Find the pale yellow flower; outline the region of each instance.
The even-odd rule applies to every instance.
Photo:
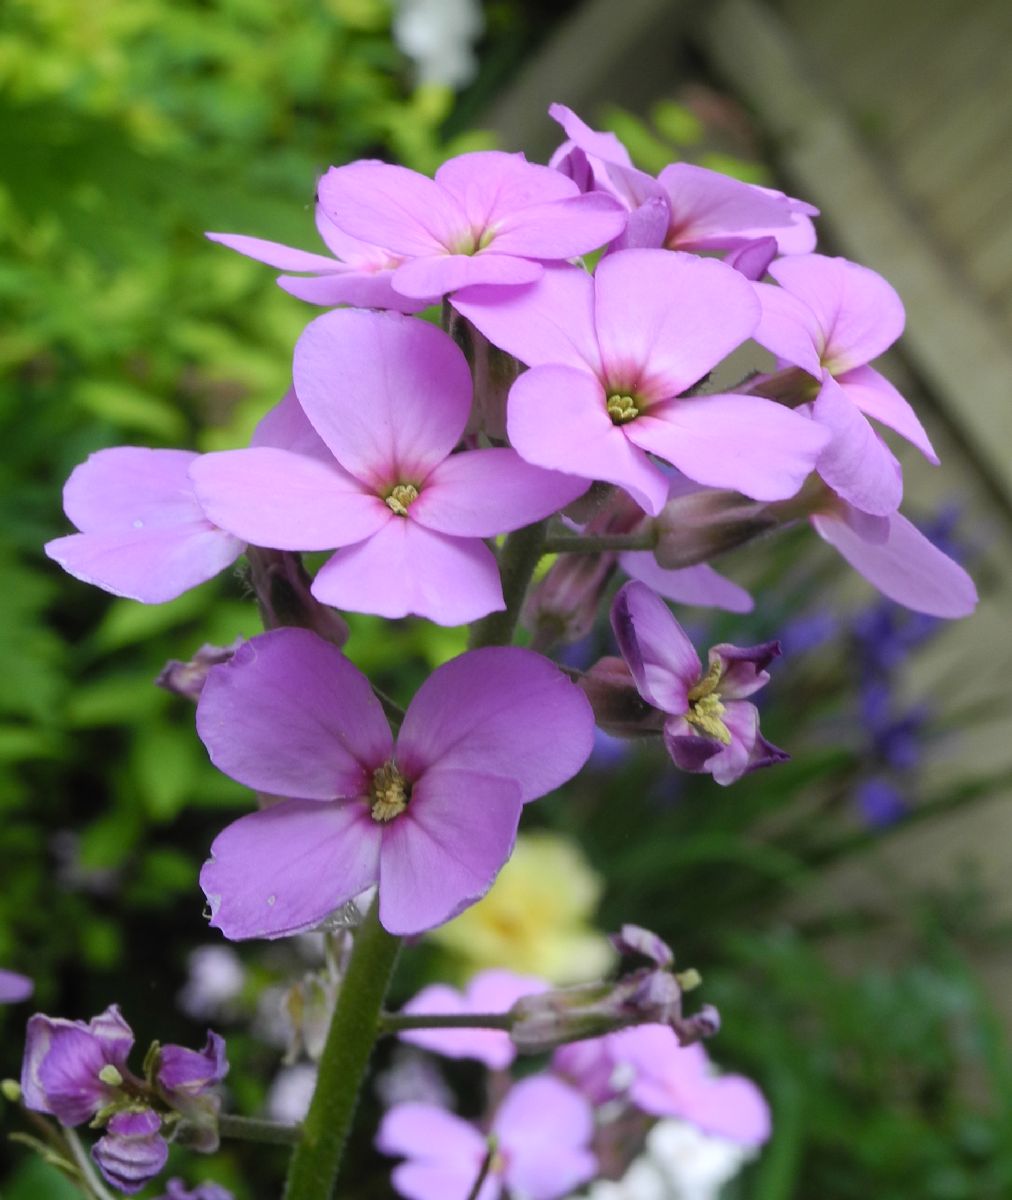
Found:
[[[537,833],[519,836],[514,854],[487,895],[455,919],[430,933],[433,940],[456,956],[467,975],[488,967],[503,967],[520,973],[537,975],[557,984],[589,981],[601,976],[614,957],[607,939],[587,922],[596,907],[603,884],[571,841],[560,835]]]

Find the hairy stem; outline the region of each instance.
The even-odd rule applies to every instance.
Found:
[[[377,898],[357,932],[319,1065],[318,1079],[311,1105],[302,1127],[302,1136],[292,1155],[285,1192],[285,1200],[331,1200],[342,1155],[376,1035],[377,1018],[392,975],[401,940],[386,932],[379,922]]]
[[[498,1148],[498,1138],[493,1134],[489,1134],[487,1150],[474,1183],[468,1195],[467,1200],[477,1200],[492,1168]]]
[[[461,1014],[395,1013],[384,1012],[379,1015],[378,1026],[380,1034],[393,1034],[408,1030],[435,1028],[469,1028],[510,1030],[514,1019],[509,1012],[501,1013]]]
[[[81,1175],[82,1181],[89,1191],[89,1195],[95,1200],[114,1200],[111,1192],[104,1186],[97,1173],[76,1132],[72,1128],[67,1128],[62,1131],[65,1142],[74,1163]]]
[[[219,1116],[218,1129],[221,1137],[237,1140],[279,1145],[297,1145],[302,1137],[302,1126],[285,1124],[263,1119],[243,1117],[229,1114]]]

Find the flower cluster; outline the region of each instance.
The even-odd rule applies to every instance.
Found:
[[[127,1064],[135,1036],[115,1004],[87,1023],[37,1014],[29,1019],[21,1080],[21,1098],[28,1109],[55,1117],[62,1125],[72,1127],[88,1121],[105,1131],[91,1151],[106,1181],[129,1195],[139,1191],[164,1168],[168,1157],[167,1135],[203,1152],[213,1152],[218,1146],[217,1119],[221,1099],[213,1090],[228,1072],[224,1041],[210,1030],[203,1051],[154,1043],[145,1057],[143,1078],[132,1073]]]

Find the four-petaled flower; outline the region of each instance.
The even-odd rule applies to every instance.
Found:
[[[423,684],[409,706],[395,745],[386,717],[365,676],[333,646],[305,630],[281,629],[246,641],[229,663],[211,670],[198,706],[197,727],[216,767],[249,787],[287,800],[238,819],[217,837],[200,877],[216,925],[230,938],[277,937],[312,928],[354,896],[378,882],[380,921],[391,933],[414,934],[442,923],[485,894],[512,850],[522,805],[560,786],[580,769],[593,748],[593,716],[583,695],[550,661],[521,648],[488,648],[468,652],[437,669]]]

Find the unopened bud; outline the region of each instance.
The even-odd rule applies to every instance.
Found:
[[[634,737],[659,732],[663,727],[665,715],[641,698],[631,673],[624,660],[615,656],[606,656],[593,665],[578,681],[591,705],[597,725],[606,733],[619,737]]]
[[[586,637],[593,627],[601,598],[614,571],[617,559],[614,554],[573,554],[560,556],[543,578],[530,592],[524,605],[521,617],[523,625],[534,637],[536,646],[544,649],[556,642],[571,643]]]
[[[671,1023],[682,1047],[715,1036],[719,1031],[721,1023],[719,1012],[713,1005],[707,1004],[701,1008],[699,1012],[689,1017],[681,1017]]]
[[[98,1074],[100,1081],[112,1087],[118,1087],[122,1085],[123,1081],[123,1076],[117,1067],[111,1063],[106,1063],[101,1069]]]
[[[610,940],[615,948],[623,955],[640,955],[660,967],[670,966],[674,960],[674,955],[669,945],[655,933],[645,928],[626,922],[617,933],[610,935]]]
[[[6,1100],[12,1103],[20,1103],[22,1098],[22,1093],[20,1085],[17,1080],[10,1078],[5,1078],[0,1083],[0,1091]]]
[[[169,660],[155,681],[156,685],[193,701],[198,701],[208,673],[212,667],[228,662],[243,640],[239,638],[229,647],[220,647],[208,644],[202,645],[190,661]]]
[[[297,553],[250,546],[247,551],[253,589],[256,594],[265,629],[293,626],[307,628],[340,648],[349,637],[349,628],[340,614],[317,601],[310,591],[311,580]]]
[[[690,968],[684,971],[676,973],[675,978],[682,992],[686,993],[695,989],[702,985],[702,977],[698,970],[694,968]]]
[[[748,393],[777,401],[793,408],[815,400],[821,387],[820,381],[801,368],[792,366],[766,375],[759,376],[749,382],[748,386],[742,389]]]
[[[748,542],[776,527],[784,518],[769,506],[746,498],[735,492],[724,490],[705,490],[675,497],[669,501],[655,521],[658,537],[654,552],[659,566],[668,569],[682,568],[700,563]]]

